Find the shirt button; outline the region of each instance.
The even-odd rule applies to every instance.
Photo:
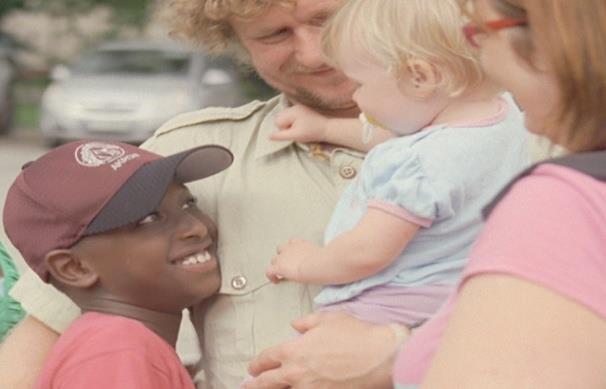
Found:
[[[351,166],[344,166],[340,168],[339,174],[340,174],[342,178],[347,179],[351,179],[355,177],[357,172],[355,168]]]
[[[241,290],[245,288],[247,284],[247,280],[246,277],[239,275],[241,276],[236,276],[232,278],[231,282],[231,286],[235,289],[237,290]]]

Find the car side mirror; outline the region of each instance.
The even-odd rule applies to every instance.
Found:
[[[205,86],[220,86],[228,84],[232,82],[232,78],[229,73],[223,70],[211,68],[206,71],[202,77],[201,83]]]
[[[52,68],[52,69],[50,73],[50,78],[54,81],[61,81],[66,79],[70,77],[71,76],[71,72],[70,70],[67,66],[63,65],[57,65]]]

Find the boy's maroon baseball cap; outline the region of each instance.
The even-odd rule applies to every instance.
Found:
[[[233,155],[224,147],[213,145],[201,146],[166,157],[120,142],[79,141],[66,144],[52,150],[33,162],[26,164],[8,191],[4,207],[3,220],[5,231],[14,245],[21,253],[30,266],[43,280],[48,282],[48,274],[44,262],[45,255],[54,249],[69,248],[83,237],[109,231],[136,222],[156,209],[161,202],[172,180],[185,183],[211,176],[227,168],[233,162]]]

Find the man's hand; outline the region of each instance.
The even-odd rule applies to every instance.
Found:
[[[292,239],[287,243],[277,248],[277,254],[272,259],[271,264],[267,270],[266,275],[271,282],[276,283],[284,279],[301,282],[305,281],[303,273],[301,270],[308,258],[320,255],[322,248],[314,244],[304,240],[296,239]]]
[[[342,313],[316,313],[294,322],[293,327],[303,335],[275,347],[265,350],[249,364],[249,373],[254,377],[243,385],[243,389],[280,389],[284,388],[307,389],[339,389],[352,388],[363,389],[370,388],[374,389],[391,388],[391,370],[398,344],[396,335],[389,326],[379,326],[364,322]]]
[[[280,141],[294,141],[303,143],[316,142],[324,142],[326,139],[326,132],[329,119],[305,106],[297,104],[283,111],[278,114],[275,123],[280,131],[271,134],[270,139]]]

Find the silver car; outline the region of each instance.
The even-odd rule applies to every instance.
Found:
[[[207,56],[197,52],[179,47],[172,43],[145,42],[137,41],[107,43],[88,53],[70,67],[61,66],[54,69],[51,76],[54,80],[43,94],[40,127],[44,137],[49,144],[56,144],[66,140],[87,138],[116,140],[138,143],[148,138],[162,123],[180,113],[210,106],[233,106],[241,104],[247,100],[241,86],[236,65],[226,58]]]

